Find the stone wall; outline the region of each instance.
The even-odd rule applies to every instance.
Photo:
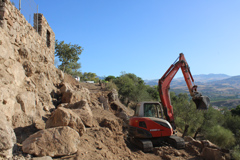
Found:
[[[1,27],[9,34],[5,36],[8,36],[10,39],[12,44],[13,44],[16,54],[19,52],[20,48],[25,48],[29,50],[31,52],[37,52],[41,58],[43,62],[47,63],[51,63],[54,64],[55,39],[55,35],[45,18],[42,14],[35,14],[34,17],[34,27],[31,26],[25,18],[20,12],[10,1],[11,0],[0,0],[0,27]],[[30,61],[35,61],[33,56]],[[37,20],[38,18],[38,22],[37,24]]]
[[[8,0],[0,0],[0,112],[4,114],[9,122],[16,131],[17,138],[19,136],[18,141],[22,139],[21,137],[22,129],[35,123],[38,119],[42,120],[42,117],[49,114],[50,110],[55,108],[52,102],[52,98],[57,91],[59,83],[60,85],[64,79],[64,74],[54,66],[55,35],[42,14],[38,14],[34,16],[41,20],[35,27],[35,28],[30,25],[24,17],[14,5]],[[34,29],[39,28],[38,32]]]

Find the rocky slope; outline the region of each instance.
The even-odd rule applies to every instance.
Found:
[[[220,149],[208,142],[202,142],[187,138],[186,150],[177,150],[169,146],[157,147],[154,149],[154,153],[144,153],[130,144],[127,137],[127,121],[129,117],[133,115],[133,111],[127,108],[119,102],[116,90],[111,91],[107,91],[98,84],[93,84],[79,83],[69,75],[64,74],[53,65],[48,59],[37,52],[28,49],[23,45],[17,48],[12,46],[4,29],[0,28],[0,110],[0,159],[132,159],[130,160],[139,159],[201,159],[202,156],[208,159],[228,159],[228,154],[223,153]]]

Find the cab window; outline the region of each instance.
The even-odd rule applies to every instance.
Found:
[[[158,118],[158,112],[157,108],[158,104],[151,104],[145,103],[144,106],[144,117],[153,117]]]

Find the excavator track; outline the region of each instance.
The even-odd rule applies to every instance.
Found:
[[[135,138],[131,137],[130,140],[130,142],[139,148],[144,152],[152,152],[153,150],[153,144],[151,140],[149,139],[145,139]]]
[[[183,138],[173,135],[171,136],[167,139],[167,142],[172,146],[177,149],[181,149],[185,148],[185,142]]]
[[[155,146],[157,144],[166,145],[170,145],[175,148],[178,149],[184,149],[185,147],[185,142],[183,138],[173,135],[165,139],[161,138],[149,139],[136,138],[132,137],[130,138],[130,142],[139,148],[144,152],[149,152],[153,151],[153,146]]]

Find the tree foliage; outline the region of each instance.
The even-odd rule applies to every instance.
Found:
[[[88,72],[84,72],[82,76],[81,75],[81,80],[84,81],[91,81],[98,82],[99,80],[99,79],[96,74],[97,73]]]
[[[193,101],[189,101],[187,94],[183,94],[175,95],[175,93],[171,93],[170,96],[171,96],[172,104],[174,111],[175,122],[177,126],[177,128],[183,131],[187,131],[184,134],[193,136],[194,131],[195,134],[200,133],[207,139],[221,147],[226,148],[232,148],[235,144],[239,144],[240,140],[240,116],[232,116],[231,112],[226,109],[221,111],[219,111],[211,107],[205,111],[200,111],[196,110],[196,107]]]
[[[150,96],[152,100],[159,101],[160,101],[160,98],[158,88],[157,86],[152,86],[146,85],[146,90]]]
[[[210,140],[212,142],[216,144],[221,147],[225,148],[229,148],[233,146],[235,143],[235,139],[233,133],[229,130],[219,125],[215,125],[211,128],[209,128],[208,132],[206,134],[206,138]]]
[[[141,78],[136,76],[135,74],[129,73],[128,74],[124,73],[119,77],[118,77],[113,81],[117,86],[119,90],[118,91],[120,96],[120,100],[125,104],[128,106],[130,102],[133,103],[138,103],[138,102],[151,99],[151,97],[146,90],[147,88],[144,82]]]
[[[174,111],[175,122],[178,128],[182,131],[183,131],[183,136],[187,135],[191,135],[196,132],[200,127],[203,122],[203,113],[197,110],[196,109],[195,103],[192,101],[190,101],[188,96],[185,92],[184,94],[182,93],[176,96],[174,92],[170,92],[171,100]]]
[[[82,47],[76,44],[72,45],[71,43],[67,44],[63,41],[60,41],[56,40],[55,43],[55,55],[59,60],[62,63],[57,67],[60,69],[64,72],[75,76],[79,76],[80,74],[80,73],[79,69],[81,68],[81,64],[78,62],[80,58],[79,57],[81,54],[83,50]]]
[[[233,155],[233,159],[238,160],[240,159],[240,146],[238,145],[234,147],[232,157]],[[239,143],[238,142],[238,144],[239,144]]]
[[[113,81],[117,78],[114,76],[111,75],[107,76],[104,80],[109,82],[112,81]]]
[[[231,112],[233,115],[237,115],[240,116],[240,106],[239,104],[236,108],[231,110]]]

